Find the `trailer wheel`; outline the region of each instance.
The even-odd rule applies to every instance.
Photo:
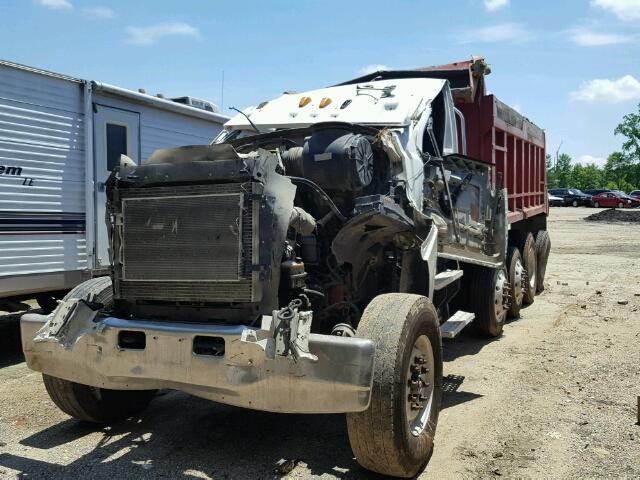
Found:
[[[511,286],[511,299],[508,312],[508,316],[512,318],[517,318],[523,303],[525,275],[525,271],[520,252],[515,246],[509,246],[507,254],[507,264],[509,276],[509,282]]]
[[[59,378],[43,374],[43,382],[48,393],[53,402],[65,413],[80,420],[96,423],[108,423],[126,418],[144,409],[156,393],[156,390],[112,390],[84,385]],[[95,302],[110,305],[113,300],[113,294],[111,278],[107,276],[90,279],[77,286],[66,295],[63,299],[78,298],[89,299]]]
[[[539,230],[536,235],[535,240],[537,259],[537,279],[536,292],[539,293],[544,290],[544,281],[546,272],[546,268],[550,252],[551,246],[550,238],[548,232],[545,230]]]
[[[531,304],[534,302],[537,285],[537,257],[535,241],[533,236],[531,233],[527,233],[521,247],[521,251],[524,267],[526,271],[526,281],[524,287],[524,291],[523,304]]]
[[[348,435],[352,450],[359,464],[369,470],[385,475],[410,478],[414,476],[426,465],[432,453],[442,394],[442,346],[436,309],[428,298],[413,294],[392,293],[376,296],[364,311],[357,329],[357,336],[372,339],[376,346],[373,383],[370,406],[366,411],[347,414]]]

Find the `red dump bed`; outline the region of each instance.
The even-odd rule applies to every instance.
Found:
[[[486,95],[484,77],[491,71],[482,58],[473,58],[473,60],[434,67],[428,67],[417,70],[426,74],[449,79],[456,107],[464,114],[467,149],[467,155],[494,165],[494,182],[502,183],[508,192],[509,224],[537,215],[548,213],[547,183],[545,158],[546,148],[544,131],[518,112],[499,100],[493,95]]]

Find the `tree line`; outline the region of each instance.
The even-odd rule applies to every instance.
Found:
[[[631,113],[624,116],[622,122],[614,129],[614,134],[624,136],[624,140],[621,151],[614,152],[609,155],[604,166],[599,166],[594,163],[583,165],[579,163],[574,163],[572,157],[565,153],[559,154],[554,162],[549,154],[546,159],[547,165],[548,188],[576,188],[581,190],[601,188],[616,189],[628,192],[634,189],[640,189],[640,104],[638,104],[638,113]]]

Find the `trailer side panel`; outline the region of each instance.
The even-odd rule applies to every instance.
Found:
[[[76,275],[60,275],[55,272],[72,272],[86,269],[85,214],[84,185],[85,167],[84,117],[82,109],[82,83],[71,79],[45,75],[0,64],[0,296],[12,295],[22,287],[10,279],[18,275],[26,278],[33,291],[41,291],[60,286],[60,279],[64,282],[62,287],[71,286],[80,278]]]

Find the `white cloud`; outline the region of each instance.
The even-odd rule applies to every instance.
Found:
[[[364,75],[365,75],[379,71],[386,70],[392,70],[387,66],[383,64],[371,64],[361,68],[358,70],[359,74]]]
[[[570,93],[570,97],[574,100],[589,103],[620,103],[628,101],[640,99],[640,81],[630,75],[626,75],[618,79],[613,80],[607,79],[595,79],[582,83],[579,89]]]
[[[640,1],[636,0],[592,0],[591,5],[610,11],[620,19],[624,21],[629,21],[640,20]]]
[[[606,162],[606,158],[601,157],[597,157],[590,155],[586,154],[588,155],[583,155],[579,157],[577,159],[580,164],[584,165],[595,164],[599,166],[603,166]]]
[[[115,12],[111,9],[107,7],[99,6],[94,7],[86,7],[82,9],[83,14],[92,17],[100,19],[112,19],[116,17]]]
[[[162,23],[145,27],[135,27],[131,26],[127,27],[128,37],[126,41],[131,44],[142,46],[149,46],[154,44],[163,38],[173,36],[196,38],[196,39],[201,37],[199,29],[183,22],[173,22],[171,23]]]
[[[505,23],[476,29],[472,29],[461,34],[461,38],[460,43],[464,44],[475,43],[490,43],[507,41],[512,42],[519,42],[528,40],[532,38],[532,34],[519,24],[511,23]]]
[[[54,9],[63,10],[73,10],[73,5],[67,0],[39,0],[39,4],[46,7]]]
[[[487,11],[494,11],[506,6],[508,6],[510,2],[510,0],[484,0],[484,4]]]
[[[629,43],[634,40],[634,36],[611,33],[599,33],[584,29],[575,29],[570,32],[572,41],[579,46],[585,46],[589,47],[594,46],[601,46],[618,44]]]

